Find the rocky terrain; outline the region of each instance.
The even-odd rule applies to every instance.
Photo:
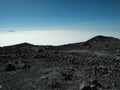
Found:
[[[28,43],[24,43],[11,46],[1,47],[0,48],[0,90],[120,90],[120,40],[116,38],[103,36],[97,36],[85,42],[71,44],[59,46],[43,46],[33,45]]]

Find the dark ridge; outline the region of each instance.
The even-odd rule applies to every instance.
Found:
[[[59,45],[62,46],[67,46],[80,45],[85,44],[88,43],[86,44],[94,42],[109,41],[120,41],[120,39],[108,36],[105,36],[99,35],[97,36],[96,36],[84,42],[70,43],[71,44]]]
[[[87,42],[95,42],[100,41],[104,41],[113,40],[111,41],[116,40],[114,41],[118,40],[119,40],[119,39],[112,37],[99,35],[97,36],[96,36],[88,40]]]
[[[34,45],[26,42],[23,43],[15,45],[14,46],[22,47],[27,46],[32,46]]]
[[[105,36],[99,35],[97,36],[96,36],[84,42],[71,43],[69,44],[59,46],[60,49],[65,49],[63,50],[72,49],[77,49],[88,48],[86,49],[91,48],[93,49],[94,47],[96,49],[101,48],[102,49],[104,47],[108,46],[108,48],[115,48],[116,45],[116,47],[120,45],[120,39],[108,36]]]
[[[29,46],[33,46],[35,45],[25,42],[24,43],[16,44],[17,45],[5,46],[6,47],[24,47]]]

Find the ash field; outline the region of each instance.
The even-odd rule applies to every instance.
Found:
[[[34,45],[27,43],[23,43],[11,46],[0,47],[0,90],[120,90],[120,39],[114,38],[115,37],[100,36],[96,36],[85,42],[69,44],[65,45],[57,46],[46,46]]]

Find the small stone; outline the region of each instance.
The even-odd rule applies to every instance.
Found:
[[[97,87],[94,85],[90,85],[91,88]]]
[[[0,90],[2,87],[2,85],[0,85]]]
[[[112,86],[115,86],[115,83],[113,83]]]
[[[118,54],[120,51],[120,50],[117,50]]]

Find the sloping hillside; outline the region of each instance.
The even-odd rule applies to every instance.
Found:
[[[120,90],[120,84],[119,86],[120,80],[120,40],[112,37],[98,36],[95,37],[85,42],[65,45],[59,46],[45,46],[33,45],[28,43],[24,43],[11,46],[4,47],[0,47],[0,89],[3,90]]]

